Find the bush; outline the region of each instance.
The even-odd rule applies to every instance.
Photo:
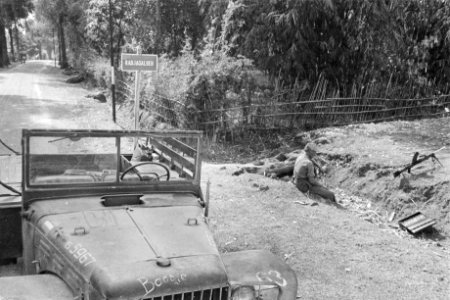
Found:
[[[186,51],[179,57],[173,60],[163,55],[159,60],[159,74],[146,75],[143,81],[143,91],[141,95],[143,100],[143,106],[156,117],[151,120],[167,123],[176,128],[199,129],[206,131],[210,136],[216,131],[230,125],[233,121],[221,111],[230,107],[241,106],[248,101],[249,89],[251,93],[268,85],[267,80],[263,73],[255,69],[251,61],[243,57],[230,57],[221,52],[207,53],[197,57],[190,51]]]
[[[111,67],[108,59],[97,57],[96,59],[87,63],[86,67],[86,71],[88,78],[92,80],[94,85],[102,88],[106,88],[110,86],[111,78]]]

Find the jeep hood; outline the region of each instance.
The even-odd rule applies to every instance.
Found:
[[[197,205],[190,206],[148,207],[144,206],[120,207],[112,209],[94,210],[48,215],[40,218],[38,225],[46,234],[49,239],[53,239],[62,249],[78,270],[93,287],[105,297],[109,298],[124,297],[143,297],[167,294],[171,294],[171,290],[184,291],[193,291],[205,288],[226,286],[228,281],[225,269],[212,236],[204,220],[201,207]]]
[[[62,231],[67,241],[74,245],[79,244],[89,251],[99,265],[110,265],[118,262],[129,263],[140,261],[154,260],[159,257],[169,258],[189,256],[210,255],[218,255],[217,248],[204,220],[201,207],[194,205],[190,206],[177,206],[157,207],[139,206],[121,207],[112,209],[92,210],[54,214],[43,217],[39,220],[38,227],[46,231],[56,228]]]

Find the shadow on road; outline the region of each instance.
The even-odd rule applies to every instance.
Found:
[[[19,73],[30,74],[34,73],[49,74],[55,74],[55,70],[62,70],[54,66],[53,61],[28,61],[23,64],[18,63],[14,63],[8,67],[4,68],[0,68],[0,74],[5,73],[11,74],[14,73]]]
[[[80,120],[83,110],[81,106],[76,103],[70,103],[63,99],[59,100],[31,98],[20,95],[0,95],[0,100],[3,109],[0,113],[0,137],[13,148],[20,149],[20,139],[22,129],[35,128],[48,129],[53,128],[66,129],[70,128],[74,129],[79,127]]]

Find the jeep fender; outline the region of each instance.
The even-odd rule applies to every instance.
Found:
[[[228,276],[231,286],[247,284],[252,285],[260,283],[272,283],[278,285],[281,291],[279,300],[291,300],[296,299],[297,289],[297,278],[295,272],[281,259],[269,252],[261,250],[253,250],[249,251],[243,251],[223,254],[222,257]]]
[[[14,276],[8,277],[0,277],[0,299],[10,299],[33,300],[73,300],[74,296],[66,284],[57,276],[50,274],[45,274],[41,275]]]

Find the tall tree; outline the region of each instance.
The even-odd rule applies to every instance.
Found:
[[[10,45],[11,57],[14,62],[16,55],[14,40],[14,32],[13,27],[10,27],[6,30],[8,31],[8,35],[10,40],[9,41]],[[17,53],[19,52],[17,48]]]
[[[0,67],[4,67],[9,65],[10,63],[8,56],[7,49],[7,45],[6,34],[5,30],[6,30],[5,24],[3,19],[0,19]]]
[[[58,39],[59,59],[59,64],[62,69],[68,67],[67,51],[66,46],[66,35],[65,28],[68,9],[68,5],[66,0],[35,0],[36,11],[36,15],[38,19],[43,18],[52,24],[56,30]]]
[[[11,27],[18,22],[17,20],[25,18],[32,12],[33,8],[33,3],[29,0],[0,0],[0,68],[9,65],[10,63],[7,51],[7,46],[6,29],[11,33]],[[11,50],[14,54],[14,46],[11,42]],[[16,51],[18,48],[18,44],[16,44]]]

